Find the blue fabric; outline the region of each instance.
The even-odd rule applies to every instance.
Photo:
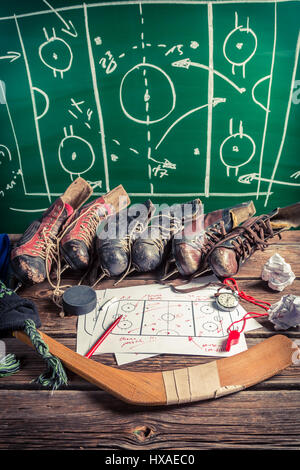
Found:
[[[7,234],[0,234],[0,280],[5,281],[8,273],[9,262],[10,258],[10,242],[9,238]]]

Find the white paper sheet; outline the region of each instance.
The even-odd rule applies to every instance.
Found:
[[[100,300],[116,297],[115,302],[102,310],[98,316],[93,331],[93,336],[85,350],[80,348],[83,354],[90,348],[116,318],[123,314],[122,320],[105,340],[95,354],[110,353],[115,353],[118,364],[123,364],[155,354],[165,353],[216,356],[229,356],[247,349],[246,341],[242,333],[238,344],[232,346],[230,353],[224,350],[228,335],[227,328],[232,322],[242,318],[246,312],[241,305],[232,312],[223,312],[217,308],[213,295],[216,291],[217,287],[211,287],[191,293],[175,293],[168,287],[156,284],[127,288],[107,289]],[[259,323],[252,319],[247,321],[245,331],[260,327]],[[217,282],[215,276],[205,277],[202,283]],[[200,281],[195,281],[187,287],[201,285]],[[238,330],[243,325],[238,325]]]
[[[94,330],[96,323],[101,307],[104,302],[105,298],[105,290],[96,290],[97,296],[97,306],[94,310],[89,313],[85,315],[79,315],[77,322],[77,337],[76,352],[84,356],[94,344]]]

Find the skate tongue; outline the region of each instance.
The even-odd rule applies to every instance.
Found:
[[[70,204],[66,203],[65,204],[65,208],[67,212],[67,217],[69,217],[74,211],[74,210]]]

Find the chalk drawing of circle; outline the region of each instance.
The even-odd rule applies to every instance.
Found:
[[[162,315],[161,318],[162,320],[167,321],[171,321],[175,319],[175,315],[170,313],[166,313]]]
[[[254,155],[256,150],[255,144],[253,140],[249,135],[245,134],[236,133],[227,137],[222,143],[220,149],[220,157],[223,164],[231,168],[238,168],[245,165],[250,162]]]
[[[95,155],[92,146],[84,139],[78,136],[71,135],[64,137],[59,146],[58,152],[60,164],[65,171],[71,174],[81,174],[86,172],[93,166],[95,159]]]
[[[73,57],[72,51],[70,47],[62,38],[53,37],[40,45],[39,50],[39,55],[42,61],[47,67],[51,68],[54,72],[58,72],[62,73],[68,71],[70,68],[72,63]]]
[[[135,305],[130,303],[127,303],[121,306],[121,310],[123,310],[125,312],[131,312],[135,309]]]
[[[133,67],[123,76],[120,87],[120,102],[122,110],[127,117],[135,122],[148,125],[156,123],[164,119],[174,110],[176,102],[176,95],[174,86],[169,76],[160,68],[152,64],[146,63],[140,63]],[[151,114],[156,112],[157,116],[155,119],[144,119],[147,114],[145,110],[147,100],[150,102]],[[126,89],[135,89],[135,97],[140,91],[140,99],[132,100],[131,94],[126,98]],[[148,84],[151,84],[151,90],[148,96],[146,92],[145,79],[146,74]],[[129,113],[128,107],[132,108]],[[136,84],[140,84],[139,88]]]
[[[208,305],[204,305],[201,307],[201,311],[206,314],[210,314],[214,312],[213,308]]]
[[[205,330],[209,332],[214,332],[218,329],[218,325],[216,323],[212,322],[206,322],[202,325]]]
[[[224,41],[223,50],[224,55],[228,62],[230,62],[232,65],[239,66],[245,65],[252,58],[255,53],[257,46],[257,38],[255,34],[251,29],[243,28],[239,27],[230,32]]]
[[[128,320],[122,320],[118,323],[117,327],[122,330],[127,330],[132,327],[132,322]]]
[[[11,153],[9,149],[5,145],[1,144],[0,145],[0,164],[4,161],[9,160],[7,161],[11,161]]]
[[[176,331],[175,330],[163,329],[164,330],[159,330],[157,333],[158,337],[159,335],[164,336],[179,336],[179,333]]]

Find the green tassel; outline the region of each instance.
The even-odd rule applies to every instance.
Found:
[[[19,371],[20,367],[20,362],[16,357],[14,354],[9,354],[0,360],[0,377],[5,377],[13,374]]]
[[[38,353],[46,363],[47,367],[46,371],[34,381],[44,387],[49,388],[55,390],[59,388],[63,385],[67,385],[68,380],[64,369],[60,360],[56,357],[51,354],[47,345],[43,340],[40,335],[33,320],[29,319],[25,321],[25,326],[24,331],[30,339],[33,345]]]

